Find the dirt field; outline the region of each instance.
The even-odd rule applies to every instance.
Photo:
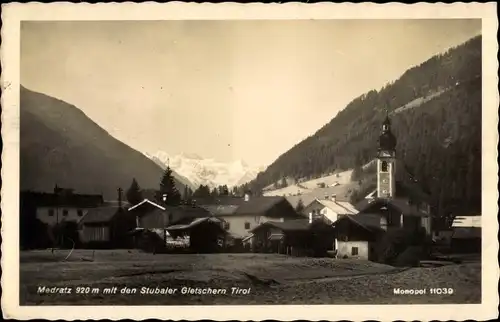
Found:
[[[49,251],[21,252],[20,277],[20,305],[94,305],[125,304],[140,305],[249,304],[364,304],[403,303],[480,303],[481,298],[480,281],[481,270],[480,263],[471,263],[433,268],[416,268],[402,269],[366,261],[350,260],[299,258],[270,254],[153,255],[133,250],[75,250],[68,259],[64,261],[69,251],[58,250],[53,254]],[[394,295],[394,287],[409,290],[427,290],[425,295]],[[445,288],[454,290],[452,295],[431,294],[431,288]],[[157,294],[141,294],[141,291],[149,291]],[[196,294],[210,291],[217,294]]]

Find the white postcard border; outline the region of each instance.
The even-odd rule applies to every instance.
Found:
[[[62,319],[95,319],[102,318],[114,320],[124,318],[139,320],[150,318],[196,320],[201,319],[224,320],[261,320],[265,319],[292,320],[304,319],[315,320],[441,320],[489,319],[498,317],[498,299],[497,287],[499,278],[498,255],[498,205],[498,166],[497,161],[498,129],[498,61],[496,57],[498,51],[496,3],[471,3],[437,4],[421,3],[410,5],[397,3],[381,4],[367,3],[359,4],[345,3],[341,4],[323,3],[309,4],[297,3],[275,4],[238,4],[234,3],[204,4],[175,2],[164,4],[149,2],[139,4],[133,3],[94,4],[61,2],[48,4],[35,3],[2,5],[2,34],[1,61],[3,70],[1,78],[2,92],[2,138],[3,142],[1,206],[2,210],[2,308],[5,318],[27,319],[42,318],[51,320]],[[483,109],[482,122],[483,136],[482,159],[483,166],[482,179],[482,225],[483,229],[482,250],[482,304],[436,305],[329,305],[315,306],[311,305],[225,306],[110,306],[19,306],[19,111],[20,21],[25,20],[184,20],[251,19],[419,19],[482,18],[483,66]]]

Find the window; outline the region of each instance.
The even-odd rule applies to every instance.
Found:
[[[49,209],[48,212],[48,216],[54,216],[54,209]]]
[[[68,215],[68,211],[69,210],[65,209],[63,211],[63,216],[67,216]]]
[[[224,225],[225,229],[228,230],[230,229],[230,223],[229,222],[225,222]]]
[[[77,209],[77,214],[79,217],[83,216],[83,211],[79,209],[78,211]]]
[[[245,223],[244,225],[245,229],[250,229],[250,223],[246,222]]]
[[[381,171],[384,172],[388,172],[388,165],[387,161],[383,161],[381,165]]]
[[[358,247],[352,247],[351,255],[352,254],[354,256],[358,255]]]

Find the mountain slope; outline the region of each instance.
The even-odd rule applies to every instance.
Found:
[[[435,56],[420,65],[410,69],[397,80],[378,91],[373,90],[355,99],[324,127],[283,154],[250,184],[251,189],[259,191],[284,177],[297,179],[319,177],[326,173],[334,171],[351,169],[368,162],[374,158],[381,124],[387,109],[391,114],[394,132],[398,140],[397,153],[408,169],[431,194],[433,208],[441,215],[454,211],[473,212],[480,211],[481,195],[481,37],[478,36],[444,54]]]
[[[21,190],[51,191],[56,184],[63,187],[72,188],[78,193],[103,193],[105,199],[116,199],[117,193],[117,188],[128,189],[134,176],[142,188],[158,188],[162,173],[162,169],[157,165],[139,152],[112,137],[77,108],[60,100],[21,87],[20,122],[20,180]],[[182,184],[189,184],[185,180],[177,181],[180,190]]]
[[[153,155],[146,154],[149,158],[162,167],[165,167],[167,163],[179,174],[186,178],[193,184],[195,189],[202,185],[207,185],[211,188],[226,185],[230,187],[237,186],[253,180],[261,169],[249,166],[242,161],[237,161],[229,163],[221,162],[211,159],[205,159],[197,155],[187,154],[183,154],[171,156],[161,150]]]

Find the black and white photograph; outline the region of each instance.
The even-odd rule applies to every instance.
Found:
[[[191,311],[191,306],[284,306],[291,306],[350,305],[352,311],[379,305],[452,305],[450,320],[463,305],[498,304],[498,297],[483,287],[498,282],[497,183],[498,66],[484,67],[495,59],[498,46],[484,39],[496,33],[497,23],[481,17],[496,10],[496,4],[475,4],[454,17],[451,5],[414,19],[408,13],[384,18],[368,15],[313,19],[252,17],[217,18],[137,19],[114,12],[114,18],[91,17],[91,7],[85,19],[74,19],[77,9],[69,17],[18,19],[17,40],[2,44],[2,66],[9,66],[2,78],[2,137],[5,147],[2,156],[2,224],[3,252],[9,246],[17,279],[2,278],[2,288],[16,289],[16,293],[2,296],[2,308],[8,299],[18,311],[71,306],[86,317],[85,307],[159,306]],[[16,47],[17,64],[4,64],[8,47]],[[7,5],[1,19],[15,13]],[[11,265],[2,255],[2,268]],[[491,305],[488,312],[499,314]]]

